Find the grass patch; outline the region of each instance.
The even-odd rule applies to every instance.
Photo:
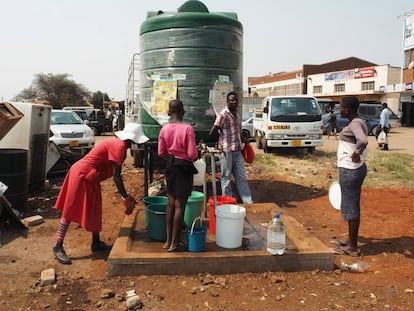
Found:
[[[321,188],[328,188],[332,181],[338,180],[338,169],[336,165],[336,152],[325,152],[317,150],[312,154],[308,154],[297,152],[276,152],[267,154],[260,151],[256,153],[255,161],[253,165],[267,171],[286,177],[292,182],[308,186],[312,185]],[[404,154],[378,151],[369,153],[367,161],[368,173],[364,183],[364,187],[375,188],[387,188],[414,189],[414,157],[410,155]]]
[[[380,152],[382,153],[374,153],[368,157],[367,163],[369,171],[366,182],[368,187],[379,188],[401,188],[414,189],[414,157],[405,154]]]

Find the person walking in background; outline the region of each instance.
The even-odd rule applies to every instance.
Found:
[[[191,125],[182,122],[185,112],[183,104],[180,100],[172,100],[169,104],[168,114],[170,117],[170,122],[162,127],[159,137],[158,152],[159,156],[167,159],[167,162],[165,171],[167,183],[167,188],[168,202],[166,216],[166,230],[167,236],[165,244],[162,246],[169,252],[173,252],[179,250],[179,236],[183,224],[185,208],[189,197],[192,191],[194,174],[198,173],[193,163],[198,157],[198,151],[197,149],[194,130]]]
[[[358,117],[358,113],[359,101],[357,97],[351,96],[345,96],[340,103],[340,115],[349,119],[349,124],[343,128],[339,135],[339,143],[337,153],[337,165],[339,169],[339,182],[341,190],[341,213],[344,220],[348,222],[348,240],[335,240],[337,247],[334,251],[337,254],[355,256],[359,256],[358,243],[358,235],[360,223],[360,203],[361,187],[367,173],[367,168],[365,162],[367,157],[368,129],[364,121]]]
[[[144,143],[149,140],[143,133],[141,127],[137,124],[130,123],[126,125],[124,130],[115,132],[116,137],[108,139],[98,144],[87,154],[81,159],[73,164],[66,175],[65,179],[56,201],[55,208],[62,211],[62,215],[59,223],[56,244],[53,249],[53,253],[58,261],[63,264],[71,264],[71,259],[66,255],[63,245],[64,239],[71,221],[79,224],[88,231],[92,232],[92,241],[91,248],[92,252],[110,250],[111,246],[100,240],[100,232],[102,229],[102,199],[100,182],[109,178],[112,176],[116,186],[122,197],[122,200],[125,207],[125,214],[131,214],[135,206],[136,202],[127,192],[121,175],[122,165],[126,158],[126,151],[133,143],[138,144]]]
[[[389,118],[391,113],[388,107],[387,103],[382,103],[381,106],[380,123],[378,128],[377,129],[376,136],[377,140],[379,135],[383,130],[386,135],[386,143],[378,143],[378,147],[382,150],[389,150],[388,145],[388,135],[390,128]]]
[[[229,92],[227,95],[227,107],[225,108],[218,114],[209,134],[212,137],[217,137],[219,134],[219,144],[221,167],[221,191],[224,196],[232,196],[233,194],[231,186],[231,176],[233,173],[239,194],[243,203],[248,204],[252,204],[252,196],[246,179],[244,165],[244,159],[242,153],[241,120],[238,111],[239,102],[237,93],[233,92]]]
[[[328,116],[328,138],[333,135],[336,139],[337,138],[336,123],[336,116],[335,116],[333,108],[331,108],[331,109]]]

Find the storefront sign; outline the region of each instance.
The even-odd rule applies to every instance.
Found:
[[[354,70],[348,70],[346,71],[334,72],[325,74],[325,81],[340,80],[342,80],[353,79],[354,75]]]
[[[359,68],[355,69],[354,79],[365,78],[370,78],[374,77],[376,72],[374,67],[368,67],[366,68]]]

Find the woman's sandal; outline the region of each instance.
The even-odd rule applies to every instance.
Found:
[[[176,245],[174,246],[170,246],[167,251],[168,252],[175,252],[177,250],[177,246]]]
[[[338,246],[337,248],[333,249],[333,252],[338,255],[347,255],[353,257],[357,257],[361,255],[359,251],[360,250],[351,250],[342,246]]]
[[[348,244],[346,240],[338,239],[334,239],[336,240],[331,240],[330,243],[340,247],[343,246],[347,246],[347,244]]]
[[[165,249],[169,249],[170,248],[170,244],[169,244],[166,243],[162,245],[162,248]]]
[[[179,243],[175,245],[171,245],[168,249],[167,252],[182,252],[186,250],[186,244],[183,242],[179,242]]]

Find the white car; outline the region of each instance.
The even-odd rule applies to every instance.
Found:
[[[59,147],[67,148],[71,151],[78,152],[84,155],[95,145],[95,138],[93,130],[74,112],[69,110],[52,110],[51,112],[50,135],[49,140]]]
[[[242,122],[242,137],[244,141],[248,141],[252,139],[253,131],[253,116],[249,117],[249,118]]]

